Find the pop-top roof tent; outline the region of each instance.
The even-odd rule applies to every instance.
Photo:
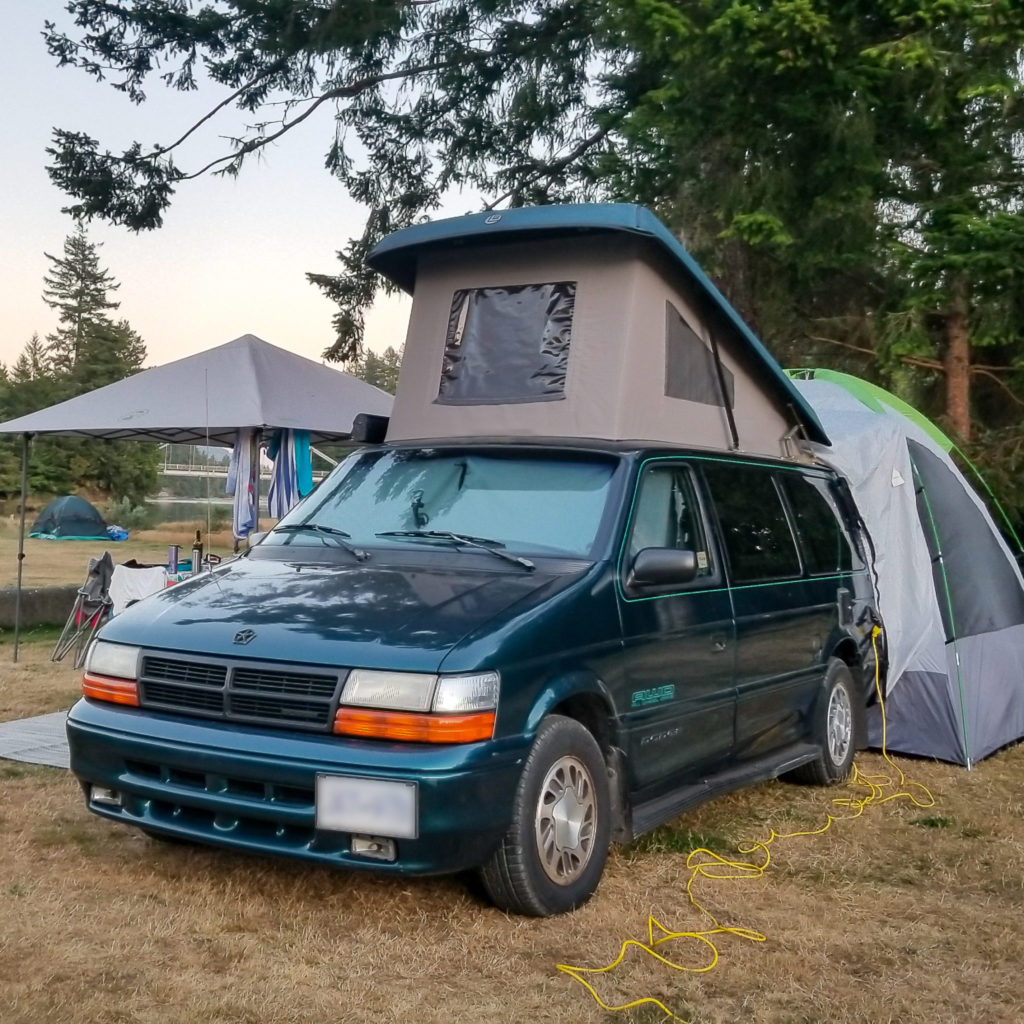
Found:
[[[831,370],[796,371],[812,378],[795,383],[820,416],[833,443],[816,454],[845,475],[872,539],[880,611],[885,625],[889,656],[886,708],[888,748],[970,765],[1024,735],[1024,582],[1019,568],[983,503],[948,456],[953,443],[917,411],[873,384]],[[881,744],[881,721],[876,711],[870,723],[870,742]]]
[[[815,414],[754,335],[672,234],[645,208],[623,204],[586,204],[515,209],[460,217],[410,227],[385,238],[368,256],[370,266],[413,295],[409,329],[387,440],[491,436],[524,437],[583,437],[677,443],[716,449],[737,449],[776,457],[796,454],[791,440],[801,435],[824,445],[829,442]]]

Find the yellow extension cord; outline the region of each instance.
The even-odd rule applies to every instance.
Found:
[[[770,847],[777,840],[825,834],[834,822],[856,819],[870,806],[876,806],[898,799],[906,799],[919,808],[933,807],[936,801],[928,789],[919,783],[908,782],[904,773],[887,753],[885,709],[881,689],[877,644],[880,627],[874,626],[872,632],[872,644],[875,655],[875,688],[881,711],[882,729],[882,756],[895,772],[896,780],[886,775],[869,775],[860,771],[855,763],[848,786],[868,790],[865,796],[833,798],[831,804],[835,807],[848,808],[848,813],[840,815],[827,814],[824,824],[817,829],[780,833],[770,828],[767,838],[739,843],[736,850],[743,855],[759,854],[757,862],[727,859],[705,848],[694,849],[687,855],[686,866],[690,873],[685,888],[690,905],[711,922],[711,927],[698,931],[674,931],[667,928],[651,914],[648,919],[648,938],[646,943],[631,939],[623,942],[617,957],[605,967],[589,968],[559,963],[556,969],[572,978],[585,988],[601,1008],[610,1012],[623,1011],[647,1004],[657,1007],[670,1019],[686,1023],[657,998],[646,996],[618,1005],[609,1004],[601,998],[587,976],[608,974],[621,964],[630,948],[636,948],[671,969],[691,973],[708,973],[719,963],[719,951],[712,936],[729,934],[755,942],[766,942],[766,935],[750,929],[723,925],[693,895],[693,886],[698,877],[717,880],[761,878],[771,863]],[[676,939],[688,939],[702,945],[709,961],[701,966],[690,966],[676,962],[659,952],[659,948]]]

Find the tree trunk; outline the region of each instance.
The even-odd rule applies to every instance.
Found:
[[[952,281],[950,299],[945,325],[946,345],[944,364],[946,379],[946,416],[954,431],[965,441],[971,440],[970,391],[970,340],[968,330],[968,315],[967,286],[962,278]]]

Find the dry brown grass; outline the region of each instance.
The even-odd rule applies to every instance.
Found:
[[[83,583],[89,559],[109,550],[116,564],[134,559],[142,563],[165,564],[169,543],[180,545],[182,558],[189,558],[196,529],[202,530],[205,550],[226,557],[232,553],[233,540],[230,528],[208,535],[203,521],[170,524],[157,529],[132,532],[128,540],[122,542],[84,541],[52,541],[26,538],[23,568],[23,584],[27,587]],[[0,587],[15,585],[17,574],[18,523],[11,519],[0,520]]]
[[[54,665],[49,657],[60,631],[56,628],[28,628],[23,635],[17,664],[12,663],[12,639],[5,632],[0,647],[0,721],[9,721],[69,708],[80,695],[81,672],[72,667],[72,657]],[[6,762],[0,761],[0,770]]]
[[[701,928],[704,922],[685,900],[686,850],[702,843],[724,853],[746,838],[819,825],[835,793],[772,782],[711,803],[628,849],[614,851],[597,897],[575,915],[540,921],[507,917],[486,906],[466,879],[388,879],[218,851],[162,844],[87,814],[76,783],[67,772],[0,761],[0,1019],[6,1024],[180,1024],[261,1024],[267,1022],[627,1021],[637,1024],[664,1019],[649,1006],[612,1017],[555,967],[560,961],[597,967],[614,959],[624,938],[644,938],[648,913],[674,929]],[[706,976],[673,972],[631,952],[622,968],[596,983],[609,1001],[655,995],[686,1019],[705,1024],[826,1024],[830,1022],[1018,1022],[1022,1017],[1019,926],[1024,905],[1024,822],[1022,818],[1024,747],[1017,745],[969,771],[935,763],[898,759],[910,777],[930,787],[937,805],[924,811],[899,800],[871,808],[858,821],[835,824],[826,835],[778,842],[767,874],[756,880],[698,883],[699,896],[725,923],[764,932],[765,944],[725,935],[719,942],[721,964]],[[17,675],[0,663],[0,718],[67,706],[75,673],[63,665],[47,666],[47,643],[30,643]],[[693,944],[662,951],[698,966],[707,955]],[[878,754],[858,758],[866,772],[886,769]]]

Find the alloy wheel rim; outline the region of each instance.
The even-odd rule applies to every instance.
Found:
[[[571,884],[581,877],[592,856],[597,822],[597,807],[593,781],[587,767],[575,756],[563,756],[554,762],[546,774],[542,783],[535,816],[535,836],[541,865],[549,880],[561,885]]]
[[[852,743],[852,708],[849,696],[845,687],[836,685],[830,696],[827,720],[827,742],[830,759],[835,766],[841,766],[845,761]]]

